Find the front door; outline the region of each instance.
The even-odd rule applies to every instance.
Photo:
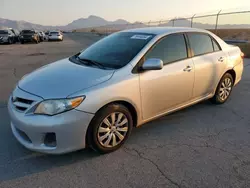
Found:
[[[159,70],[155,70],[147,71],[140,73],[140,90],[141,94],[142,106],[143,119],[146,120],[161,114],[186,102],[191,99],[194,81],[194,68],[193,63],[191,58],[188,58],[186,44],[185,39],[183,34],[171,34],[160,40],[145,56],[144,60],[151,58],[157,58],[163,60],[164,65],[163,69]]]

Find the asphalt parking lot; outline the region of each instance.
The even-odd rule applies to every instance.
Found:
[[[6,106],[8,97],[18,81],[24,75],[41,66],[77,53],[99,39],[96,35],[72,33],[66,35],[63,42],[45,42],[38,44],[28,44],[0,45],[0,188],[67,188],[71,187],[88,188],[107,187],[111,188],[132,187],[140,188],[155,187],[173,187],[182,188],[186,187],[217,188],[248,188],[250,184],[250,118],[249,114],[250,104],[250,60],[246,58],[244,64],[245,68],[242,80],[234,89],[230,99],[225,105],[216,106],[207,101],[156,120],[134,130],[128,142],[118,151],[105,155],[99,155],[89,150],[83,150],[64,155],[56,156],[42,154],[29,151],[22,147],[15,139],[11,132],[8,114]]]

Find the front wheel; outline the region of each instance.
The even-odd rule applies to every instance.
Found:
[[[10,37],[9,39],[8,37],[8,44],[12,44],[13,42]]]
[[[225,103],[228,99],[232,91],[233,86],[234,82],[232,75],[228,73],[226,73],[221,79],[218,85],[214,96],[211,100],[213,103],[217,104],[221,104]]]
[[[87,142],[92,149],[101,153],[107,153],[112,152],[116,150],[121,147],[128,138],[132,130],[133,124],[133,120],[131,115],[129,111],[125,106],[118,104],[111,104],[98,111],[89,126],[87,133]]]

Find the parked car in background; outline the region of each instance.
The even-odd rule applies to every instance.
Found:
[[[10,44],[15,43],[15,34],[9,29],[3,29],[5,30],[0,30],[0,43],[6,43]]]
[[[49,41],[56,40],[63,41],[63,36],[61,32],[59,31],[52,31],[49,33],[48,40]]]
[[[40,31],[41,32],[38,32],[40,39],[40,41],[42,41],[46,40],[46,36],[44,32]]]
[[[14,34],[14,43],[19,42],[20,42],[20,37],[19,39],[20,35],[20,32],[18,30],[10,28],[10,29]]]
[[[45,31],[44,34],[45,32],[46,40],[48,40],[49,31]]]
[[[192,28],[156,27],[138,29],[126,30],[115,33],[102,39],[76,55],[45,66],[27,75],[19,82],[9,98],[8,109],[10,115],[12,132],[18,141],[27,148],[40,152],[51,153],[64,153],[81,149],[88,146],[101,153],[111,152],[123,145],[128,138],[133,128],[143,124],[159,117],[184,108],[204,100],[210,99],[214,104],[222,104],[227,101],[235,85],[241,81],[243,70],[243,54],[238,47],[227,44],[217,36],[208,31]]]
[[[22,30],[20,34],[20,40],[21,44],[23,44],[29,42],[34,42],[38,44],[40,41],[40,37],[37,31],[33,30]]]

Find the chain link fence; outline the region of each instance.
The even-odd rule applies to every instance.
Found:
[[[225,10],[221,10],[204,15],[197,14],[187,17],[176,17],[176,18],[144,22],[138,22],[126,24],[114,24],[95,27],[79,29],[75,31],[80,32],[88,32],[95,33],[99,35],[107,35],[119,31],[127,29],[139,28],[150,27],[160,27],[164,26],[171,27],[191,27],[205,29],[210,31],[216,34],[228,43],[236,45],[240,47],[247,57],[250,57],[250,9],[246,10],[234,11]]]
[[[171,27],[190,27],[206,29],[211,31],[215,33],[221,37],[227,39],[234,39],[241,40],[250,41],[250,9],[248,10],[235,11],[221,10],[205,15],[195,14],[191,16],[187,17],[178,17],[170,19],[153,21],[143,22],[138,22],[126,24],[115,24],[79,29],[75,31],[92,32],[102,34],[108,34],[119,31],[127,29],[131,29],[135,28],[164,26]]]

